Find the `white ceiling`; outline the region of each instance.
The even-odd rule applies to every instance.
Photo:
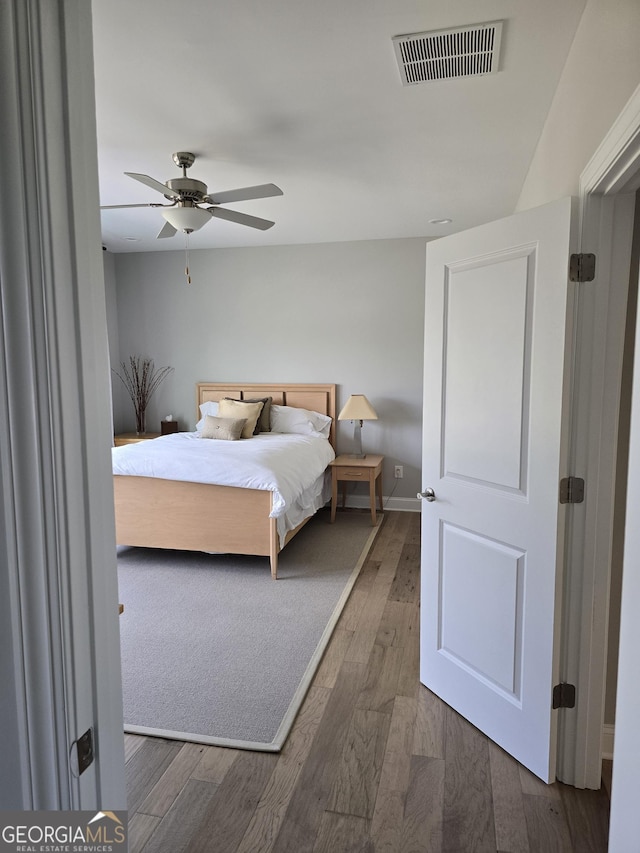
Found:
[[[164,202],[163,196],[124,175],[125,170],[147,174],[162,182],[182,174],[172,161],[173,152],[187,150],[198,156],[188,176],[206,182],[210,193],[274,181],[285,196],[226,205],[277,223],[266,232],[214,219],[190,237],[191,248],[233,247],[389,238],[442,236],[513,212],[586,0],[267,0],[92,0],[101,204]],[[493,21],[504,20],[499,74],[402,87],[392,43],[392,36]],[[102,210],[103,242],[113,253],[183,249],[184,236],[155,240],[164,222],[158,209]],[[451,225],[431,225],[429,219],[452,218]]]

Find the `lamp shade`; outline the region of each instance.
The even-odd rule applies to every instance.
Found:
[[[175,228],[180,231],[188,233],[198,230],[211,220],[211,215],[208,210],[195,207],[172,207],[161,211],[164,218]]]
[[[338,420],[369,420],[378,419],[377,414],[365,395],[361,394],[350,395],[350,397],[347,402],[338,415]]]

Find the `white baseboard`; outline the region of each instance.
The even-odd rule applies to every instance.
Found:
[[[602,759],[609,760],[613,760],[614,742],[614,730],[615,728],[613,724],[603,724],[601,744],[601,753]]]
[[[387,497],[383,496],[383,508],[389,510],[398,511],[417,512],[421,512],[421,501],[415,498]],[[348,495],[346,502],[347,507],[367,509],[371,506],[368,495]]]

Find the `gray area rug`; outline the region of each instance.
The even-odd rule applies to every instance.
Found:
[[[329,512],[323,509],[279,554],[278,581],[271,580],[268,558],[122,547],[118,549],[119,596],[125,608],[120,620],[125,731],[252,750],[280,751],[340,614],[381,523],[373,529],[368,513],[341,513],[334,524],[329,523]]]

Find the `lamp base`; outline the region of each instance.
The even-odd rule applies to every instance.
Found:
[[[352,458],[365,458],[366,454],[362,450],[361,428],[363,424],[363,420],[356,420],[354,423],[354,452],[348,455]]]

